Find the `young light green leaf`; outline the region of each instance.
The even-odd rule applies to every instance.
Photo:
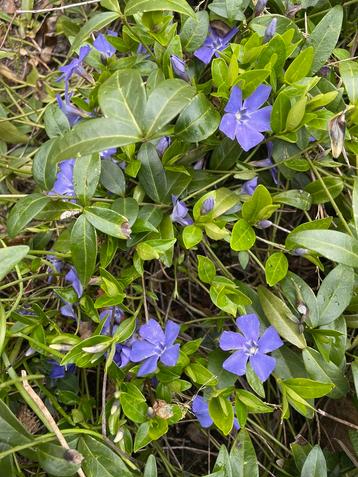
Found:
[[[71,253],[73,262],[82,285],[85,287],[88,283],[94,272],[96,263],[97,253],[97,235],[94,226],[87,220],[85,215],[81,215],[76,221],[71,232]]]
[[[216,274],[216,270],[215,266],[212,261],[208,258],[204,256],[200,255],[197,255],[198,263],[198,273],[200,280],[204,282],[205,283],[212,283],[213,280]]]
[[[275,328],[282,337],[296,346],[301,349],[306,347],[306,341],[304,335],[300,333],[296,321],[296,317],[292,314],[290,310],[284,302],[263,286],[259,286],[258,291],[258,296],[264,312],[271,325],[275,327]]]
[[[30,250],[28,246],[22,245],[13,246],[0,249],[0,281],[27,255]]]
[[[97,187],[101,171],[101,160],[99,154],[93,154],[93,155],[81,157],[76,160],[73,171],[73,182],[76,195],[82,205],[86,205],[94,195]]]
[[[313,47],[308,47],[300,52],[298,56],[296,57],[287,69],[283,79],[287,83],[294,83],[298,81],[307,76],[309,76],[313,60],[314,52]]]
[[[220,395],[218,397],[214,397],[209,400],[209,413],[215,425],[222,431],[224,435],[228,435],[231,430],[233,426],[234,416],[233,406],[231,402],[227,399]]]
[[[20,199],[11,210],[8,217],[7,223],[8,233],[10,237],[14,237],[20,233],[32,219],[36,217],[36,215],[44,209],[46,205],[50,203],[51,201],[50,197],[43,195],[39,193],[35,193]]]
[[[184,228],[182,232],[182,236],[185,248],[188,249],[192,248],[202,241],[203,237],[203,232],[201,228],[194,224],[184,227]]]
[[[273,286],[280,281],[285,277],[288,271],[288,261],[284,253],[280,252],[276,252],[269,257],[265,264],[265,268],[266,282],[271,286]]]
[[[248,222],[244,219],[239,219],[235,224],[232,231],[230,241],[230,246],[232,250],[237,251],[241,251],[250,250],[254,244],[256,240],[256,235],[254,230]]]
[[[326,395],[331,392],[334,387],[334,384],[329,382],[328,383],[322,382],[305,378],[291,378],[283,381],[284,385],[288,387],[294,391],[303,398],[308,399],[312,399],[322,397]]]

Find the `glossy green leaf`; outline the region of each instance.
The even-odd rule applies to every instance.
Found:
[[[279,93],[273,105],[271,116],[271,126],[274,133],[279,133],[285,130],[286,126],[287,118],[291,107],[291,103],[289,98],[287,94],[283,91],[284,92]]]
[[[341,30],[343,18],[343,8],[339,5],[337,5],[327,11],[328,12],[316,26],[310,36],[308,45],[314,48],[314,55],[312,67],[312,74],[316,73],[325,63],[330,56],[337,43]]]
[[[322,177],[323,184],[319,179],[310,183],[305,187],[305,191],[311,195],[312,203],[315,204],[320,204],[325,203],[330,201],[330,195],[333,198],[333,199],[340,195],[344,187],[344,183],[342,179],[338,177]]]
[[[51,201],[50,197],[38,193],[34,193],[20,199],[11,210],[8,217],[7,224],[8,233],[10,237],[14,237],[24,230],[24,229],[31,220],[35,218],[37,214],[43,210],[47,204]]]
[[[273,286],[280,281],[285,277],[288,271],[288,261],[284,253],[280,252],[276,252],[269,257],[265,264],[265,268],[266,282],[271,286]]]
[[[140,400],[135,399],[135,396],[129,393],[121,393],[120,397],[120,401],[123,411],[126,417],[132,421],[138,423],[144,423],[147,419],[148,405],[144,402]]]
[[[86,22],[84,24],[74,39],[71,46],[70,53],[71,54],[81,46],[90,36],[94,31],[100,30],[111,23],[115,21],[120,15],[116,12],[103,12],[97,14],[91,18]]]
[[[303,398],[310,399],[322,397],[331,392],[334,387],[334,384],[329,382],[325,383],[305,378],[293,378],[283,381],[284,385],[290,388]]]
[[[191,100],[195,93],[194,88],[184,81],[179,79],[169,79],[161,82],[150,94],[146,105],[143,120],[146,137],[150,137],[159,131],[178,115]],[[154,2],[158,4],[157,0]]]
[[[174,11],[185,15],[194,17],[194,12],[185,0],[130,0],[126,3],[126,7],[124,12],[126,16],[134,15],[138,13],[154,11]]]
[[[150,454],[148,458],[144,469],[144,473],[143,477],[157,477],[157,466],[155,456],[152,454]]]
[[[94,195],[97,187],[101,171],[101,158],[97,153],[92,155],[79,158],[75,161],[73,172],[73,182],[76,195],[82,205],[86,205]]]
[[[122,239],[127,239],[130,231],[128,222],[126,218],[113,210],[105,208],[100,207],[90,206],[85,209],[84,212],[86,218],[95,228],[99,230],[105,234]]]
[[[239,219],[235,224],[232,231],[230,241],[230,246],[232,250],[237,251],[241,251],[250,250],[254,244],[256,240],[256,235],[254,230],[248,222],[244,219]]]
[[[195,12],[195,17],[189,17],[185,22],[180,33],[180,37],[183,50],[192,53],[201,46],[206,38],[208,33],[209,21],[209,17],[208,13],[204,9],[199,11]]]
[[[182,236],[185,248],[189,249],[192,248],[201,242],[203,238],[203,233],[202,229],[194,224],[187,226],[183,229],[182,234]]]
[[[241,402],[247,407],[249,412],[254,413],[271,413],[274,409],[265,403],[260,399],[252,393],[246,390],[242,389],[236,389],[236,398]]]
[[[142,124],[146,101],[146,94],[143,81],[138,70],[121,70],[116,72],[99,87],[98,98],[99,104],[105,116],[111,118],[116,118],[127,123],[129,127],[137,131],[138,136],[143,136]]]
[[[58,445],[50,443],[46,443],[39,446],[37,449],[38,458],[40,466],[50,475],[54,477],[67,477],[76,475],[77,471],[81,468],[81,464],[72,462],[65,458],[65,449]]]
[[[290,241],[294,242],[298,245],[314,251],[327,258],[338,263],[353,267],[358,267],[358,241],[355,239],[344,233],[331,230],[307,230],[294,233],[290,235]]]
[[[356,105],[358,102],[358,66],[357,62],[353,61],[344,61],[339,63],[339,71],[341,76],[349,99],[351,103]]]
[[[221,17],[227,19],[231,22],[236,20],[241,21],[245,19],[242,9],[242,1],[224,0],[215,0],[209,4],[209,8],[212,12]]]
[[[138,153],[138,159],[141,163],[141,167],[138,176],[139,182],[148,196],[156,203],[160,203],[167,197],[167,180],[164,168],[154,145],[150,143],[144,143],[141,147]]]
[[[197,255],[198,265],[198,273],[200,280],[204,282],[205,283],[212,283],[213,280],[216,274],[216,269],[214,264],[210,259],[206,257],[201,255]]]
[[[30,249],[28,246],[22,245],[13,246],[2,248],[0,250],[0,281],[27,255]]]
[[[273,196],[273,201],[285,204],[296,208],[302,210],[309,210],[312,204],[312,200],[310,194],[304,190],[291,189],[277,194]]]
[[[120,198],[115,200],[112,205],[112,209],[119,213],[121,215],[127,218],[128,222],[131,227],[135,223],[138,216],[139,211],[139,207],[138,203],[134,198],[130,197],[126,197],[124,198]]]
[[[271,292],[261,285],[258,289],[258,294],[262,308],[270,324],[275,327],[279,334],[285,339],[299,348],[306,348],[306,341],[304,335],[300,333],[296,322],[297,320],[285,303]]]
[[[232,448],[230,454],[230,458],[231,464],[233,471],[233,477],[259,477],[259,472],[257,459],[254,447],[251,441],[249,433],[246,429],[241,429],[238,434],[237,445]]]
[[[100,180],[102,185],[109,191],[114,194],[119,195],[124,195],[126,186],[124,174],[118,164],[113,162],[111,159],[103,159],[101,162],[101,173]]]
[[[322,451],[320,447],[317,445],[313,447],[313,448],[308,455],[304,463],[301,473],[301,477],[327,477],[327,467],[326,460]]]
[[[179,139],[185,142],[196,143],[205,139],[212,135],[217,129],[221,120],[221,116],[204,94],[198,93],[182,111],[176,123],[175,130],[174,132]]]
[[[222,396],[217,396],[219,397],[214,397],[209,400],[209,413],[215,425],[222,431],[224,435],[228,435],[231,430],[233,426],[234,416],[233,406],[231,402],[227,399]]]
[[[94,272],[96,263],[97,253],[97,237],[96,230],[87,219],[85,215],[81,215],[76,221],[71,232],[71,251],[72,259],[76,269],[79,279],[84,287],[87,285]]]
[[[57,169],[57,164],[54,158],[53,152],[52,152],[55,148],[57,138],[53,138],[48,141],[43,143],[35,155],[32,166],[32,172],[34,180],[45,190],[50,190],[55,182]]]
[[[299,54],[293,61],[287,69],[284,76],[284,81],[287,83],[294,83],[309,75],[313,61],[314,51],[312,47],[309,47],[304,50],[302,50]]]

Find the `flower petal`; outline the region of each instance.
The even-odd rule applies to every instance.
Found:
[[[233,37],[238,33],[239,29],[240,28],[235,27],[226,35],[225,35],[223,39],[223,43],[228,44]]]
[[[255,111],[256,110],[269,98],[271,91],[272,88],[269,86],[261,84],[248,98],[245,99],[243,106],[251,112]]]
[[[231,91],[230,97],[228,102],[225,107],[224,111],[228,113],[237,113],[242,107],[242,92],[240,88],[236,86],[234,86]]]
[[[164,333],[162,329],[157,321],[153,319],[150,319],[147,323],[141,326],[139,330],[139,335],[144,339],[153,344],[165,343],[164,342],[165,338]]]
[[[272,357],[259,352],[250,358],[250,363],[254,371],[262,382],[266,381],[270,375],[273,371],[276,365],[276,360]]]
[[[268,106],[263,108],[262,108],[250,114],[250,125],[255,129],[260,132],[267,131],[271,129],[270,118],[271,118],[272,106]]]
[[[236,133],[236,138],[241,147],[247,152],[248,151],[260,143],[265,137],[253,127],[249,124],[239,123],[236,128],[235,135]]]
[[[194,414],[203,428],[208,428],[214,423],[209,414],[208,405],[208,404],[204,399],[204,398],[200,396],[196,396],[193,400],[192,405],[192,410]]]
[[[137,374],[138,377],[146,376],[147,375],[154,372],[156,370],[157,366],[158,356],[154,356],[145,360],[139,370]]]
[[[221,349],[225,351],[237,349],[242,349],[245,344],[246,340],[245,338],[242,334],[234,332],[228,331],[224,331],[221,336],[220,338],[219,345]]]
[[[246,371],[246,364],[248,359],[248,355],[243,350],[239,350],[234,353],[228,358],[223,362],[223,368],[228,371],[239,376],[245,375]]]
[[[158,353],[156,352],[155,345],[143,340],[143,341],[139,340],[135,342],[134,341],[130,354],[130,360],[133,362],[139,362],[147,358],[154,356],[154,355],[158,357]]]
[[[205,45],[201,47],[194,52],[194,56],[206,64],[209,64],[214,54],[214,49],[208,46],[205,46]]]
[[[244,335],[246,339],[256,341],[258,340],[260,331],[260,323],[258,318],[256,314],[246,314],[248,315],[243,315],[237,318],[236,323],[237,326]]]
[[[175,344],[166,348],[164,352],[162,354],[160,358],[160,360],[164,365],[169,366],[175,366],[177,363],[179,355],[179,350],[180,346],[179,344]]]
[[[166,345],[170,345],[174,343],[174,342],[178,336],[180,330],[180,326],[172,321],[173,320],[168,320],[168,321],[165,328],[165,343]]]
[[[221,122],[219,126],[219,130],[223,132],[223,133],[231,139],[234,140],[235,138],[237,126],[237,120],[234,114],[230,113],[227,113],[223,115]]]
[[[279,348],[283,345],[283,343],[279,336],[278,332],[276,330],[273,326],[269,326],[271,327],[267,328],[258,342],[259,352],[262,353],[267,353],[275,350]]]

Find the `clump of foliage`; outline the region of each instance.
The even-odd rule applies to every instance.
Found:
[[[2,373],[0,387],[0,474],[6,476],[196,476],[229,477],[282,476],[353,476],[358,461],[357,412],[358,364],[355,356],[357,319],[356,270],[358,266],[358,182],[355,175],[358,150],[358,67],[355,61],[357,38],[353,20],[358,12],[356,1],[216,0],[190,5],[184,0],[105,0],[82,7],[22,13],[11,21],[4,13],[2,18],[25,39],[31,24],[39,32],[44,19],[57,14],[57,38],[68,38],[66,57],[55,52],[48,72],[37,65],[19,85],[8,61],[1,97],[0,144],[1,200],[6,221],[1,230],[0,269],[0,344]],[[14,58],[5,43],[2,58]]]

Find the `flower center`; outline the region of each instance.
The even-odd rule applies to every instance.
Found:
[[[249,115],[247,111],[247,109],[243,108],[237,112],[236,111],[235,116],[238,122],[239,121],[244,121],[248,119],[249,119]]]
[[[251,340],[247,342],[245,347],[246,349],[246,354],[249,356],[254,356],[258,351],[258,343],[253,340]]]

